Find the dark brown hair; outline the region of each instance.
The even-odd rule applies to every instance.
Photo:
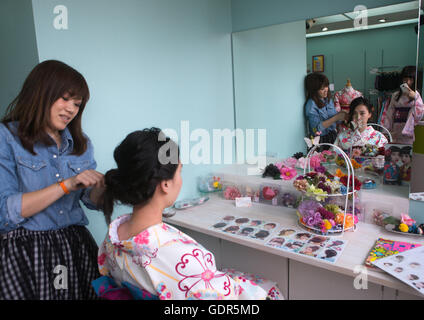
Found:
[[[329,87],[329,81],[327,77],[322,73],[315,72],[308,74],[305,78],[306,101],[311,98],[320,109],[326,105],[320,98],[318,91],[325,87]],[[328,91],[327,98],[328,102],[331,98],[331,94],[329,89]]]
[[[174,156],[179,159],[179,149],[177,144],[168,137],[167,138],[159,128],[146,129],[139,131],[135,131],[131,133],[115,148],[113,155],[118,168],[109,170],[105,175],[105,181],[106,187],[102,200],[102,206],[106,221],[108,225],[110,224],[115,202],[130,206],[141,205],[146,205],[154,195],[157,186],[161,181],[173,179],[178,167],[178,161],[173,161],[163,164],[160,160],[160,153],[165,150],[167,158],[172,157],[172,148],[176,153]],[[166,149],[167,145],[171,149]]]
[[[373,108],[369,101],[366,98],[362,97],[358,97],[351,101],[351,103],[349,109],[349,121],[352,121],[353,119],[354,112],[357,107],[361,105],[364,105],[367,109],[368,111],[372,116],[373,112]],[[351,129],[353,130],[353,128],[351,125]]]
[[[412,78],[413,80],[413,84],[411,88],[414,92],[415,91],[416,77],[416,67],[414,66],[406,66],[402,69],[401,74],[400,76],[402,83],[404,78]],[[400,89],[399,88],[399,92],[396,98],[395,98],[398,102],[402,94],[402,90]],[[414,99],[412,98],[408,99],[411,101]]]
[[[50,110],[54,102],[65,95],[82,99],[78,112],[74,119],[67,126],[71,134],[74,141],[74,145],[73,154],[80,155],[86,151],[87,147],[87,140],[83,134],[81,124],[81,117],[86,104],[89,99],[89,90],[85,79],[79,72],[62,62],[55,60],[47,60],[35,66],[26,79],[19,94],[10,104],[2,121],[7,126],[8,122],[19,121],[17,134],[24,148],[34,155],[34,143],[41,142],[48,146],[54,143],[45,131],[50,122]]]

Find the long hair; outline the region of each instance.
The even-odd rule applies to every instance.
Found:
[[[327,77],[322,73],[315,72],[308,74],[305,79],[306,100],[312,99],[319,108],[325,107],[325,103],[321,99],[319,95],[318,91],[325,87],[329,87],[329,81]],[[331,93],[329,89],[326,99],[329,101],[331,98]]]
[[[50,110],[55,101],[67,94],[71,97],[76,97],[82,100],[79,110],[76,116],[67,126],[71,134],[74,141],[74,145],[73,154],[80,155],[86,151],[87,147],[87,140],[83,135],[81,123],[81,117],[90,95],[87,83],[83,76],[76,70],[62,62],[55,60],[47,60],[37,65],[30,73],[27,77],[17,97],[9,105],[1,122],[6,125],[10,122],[19,121],[17,134],[24,148],[34,155],[34,143],[41,142],[47,145],[54,144],[45,131],[50,122]]]
[[[109,170],[105,175],[105,180],[106,188],[103,195],[102,204],[103,210],[107,224],[110,224],[115,202],[133,206],[146,204],[153,196],[157,186],[161,181],[174,179],[173,178],[178,167],[179,151],[178,146],[158,128],[152,128],[133,132],[128,135],[118,146],[114,151],[114,158],[117,164],[117,168]],[[169,163],[163,160],[170,159]]]
[[[308,115],[306,113],[306,106],[309,99],[312,99],[319,109],[325,106],[325,104],[319,95],[318,91],[324,87],[329,87],[329,80],[323,73],[314,72],[307,75],[304,80],[305,97],[306,97],[303,107],[305,132],[306,136],[314,135],[314,133],[310,132]],[[329,102],[331,98],[331,93],[329,89],[328,91],[327,98],[327,102]]]
[[[416,84],[416,67],[414,66],[406,66],[402,69],[400,79],[401,77],[401,81],[405,78],[411,78],[413,79],[413,83],[411,88],[414,92]],[[402,91],[399,87],[399,92],[395,100],[398,101],[402,95]],[[410,101],[412,100],[414,99],[410,99]]]

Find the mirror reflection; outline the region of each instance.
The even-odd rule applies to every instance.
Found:
[[[424,113],[424,105],[421,97],[422,81],[422,71],[417,66],[417,45],[419,10],[419,1],[413,1],[400,4],[366,10],[360,8],[350,12],[332,16],[309,19],[302,21],[241,32],[233,34],[236,128],[267,128],[267,155],[276,158],[286,158],[306,148],[303,138],[320,136],[320,142],[336,144],[366,168],[379,174],[383,183],[405,187],[401,193],[408,192],[411,179],[411,162],[414,131]]]
[[[424,201],[424,180],[421,173],[424,172],[424,121],[420,121],[415,127],[414,133],[415,139],[413,144],[412,163],[412,170],[415,174],[411,178],[410,195],[410,199],[418,201]],[[423,70],[424,64],[424,30],[423,25],[424,21],[423,10],[423,3],[424,2],[420,1],[420,12],[419,35],[419,44],[418,67],[419,70]],[[421,84],[418,84],[418,90],[422,90],[422,78],[419,74],[418,78],[421,79]],[[422,209],[416,208],[416,212],[422,212]],[[415,207],[416,203],[411,202]]]

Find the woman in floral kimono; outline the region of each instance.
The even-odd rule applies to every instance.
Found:
[[[379,148],[385,146],[388,142],[387,138],[380,132],[375,130],[372,126],[367,126],[368,121],[372,115],[372,108],[368,100],[362,97],[352,100],[350,107],[350,118],[353,123],[354,127],[340,133],[335,141],[335,145],[339,146],[345,151],[350,152],[351,148],[357,146],[372,145]]]
[[[172,206],[179,194],[182,184],[181,173],[182,165],[179,161],[178,146],[157,128],[134,132],[128,135],[124,141],[115,149],[114,156],[118,168],[108,171],[105,176],[106,187],[103,206],[108,224],[116,201],[133,207],[132,213],[120,216],[110,224],[108,233],[99,251],[98,261],[100,273],[111,278],[117,285],[139,290],[163,299],[274,299],[283,298],[275,283],[256,277],[231,270],[217,270],[213,254],[189,236],[162,221],[162,213],[165,208]]]
[[[424,115],[424,105],[421,97],[417,90],[415,92],[416,74],[416,66],[405,66],[401,72],[401,76],[404,87],[403,89],[402,87],[392,95],[389,106],[382,116],[382,125],[390,131],[393,139],[393,143],[412,145],[414,140],[414,128]]]

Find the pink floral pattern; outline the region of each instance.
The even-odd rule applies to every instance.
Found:
[[[416,99],[410,100],[408,96],[402,95],[397,102],[398,92],[393,93],[388,106],[385,106],[381,120],[382,125],[390,131],[392,135],[393,143],[404,144],[412,144],[414,141],[414,128],[424,115],[424,104],[419,93],[416,90]],[[406,121],[403,119],[397,119],[397,114],[400,110],[404,110],[407,114]]]
[[[127,282],[164,300],[171,299],[266,299],[271,287],[276,287],[275,282],[264,280],[259,284],[250,277],[241,273],[233,278],[225,272],[219,271],[216,267],[213,254],[199,244],[193,239],[172,226],[162,223],[149,227],[130,239],[120,241],[117,231],[119,226],[130,218],[129,214],[118,218],[110,224],[109,232],[100,248],[98,258],[99,269],[102,275],[110,277],[117,283]]]
[[[349,151],[352,146],[363,146],[367,144],[374,145],[381,147],[385,146],[388,142],[387,138],[380,132],[375,130],[372,126],[368,126],[362,133],[349,129],[340,133],[337,137],[335,144],[340,147],[345,151]]]
[[[346,87],[339,91],[334,94],[334,103],[336,111],[339,112],[342,110],[346,110],[349,111],[349,108],[350,104],[355,98],[363,96],[362,93],[352,88],[349,91]]]
[[[105,262],[107,255],[104,253],[102,253],[102,254],[98,256],[98,264],[101,266],[103,266]]]
[[[176,265],[175,270],[182,278],[178,284],[179,289],[184,292],[186,297],[190,291],[197,291],[192,289],[199,284],[201,289],[214,289],[213,280],[217,278],[227,277],[223,284],[218,282],[217,285],[221,285],[224,296],[228,296],[231,292],[231,285],[230,278],[225,274],[213,269],[214,265],[213,258],[210,252],[206,253],[199,249],[195,249],[190,253],[185,254],[181,257],[181,261]],[[197,273],[192,274],[189,270],[199,270],[203,272]]]
[[[169,290],[164,282],[160,282],[156,288],[157,293],[158,293],[160,301],[161,300],[168,300],[172,299],[172,294]]]
[[[146,244],[146,246],[149,242],[149,232],[146,230],[139,234],[134,238],[134,242],[140,245]]]

